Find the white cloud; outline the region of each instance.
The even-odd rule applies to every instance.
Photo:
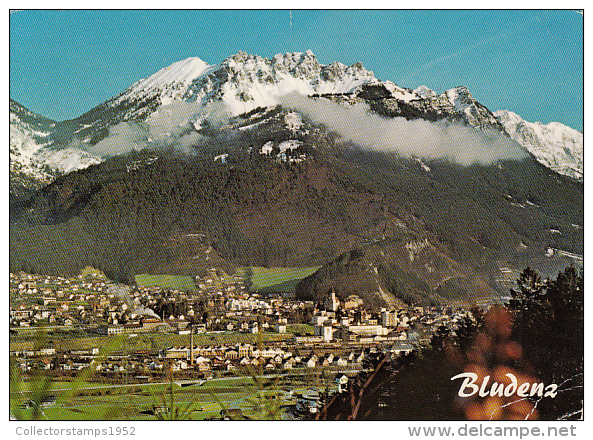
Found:
[[[479,164],[491,164],[499,160],[524,158],[526,154],[519,144],[495,130],[480,130],[457,123],[444,122],[430,122],[422,119],[410,120],[400,117],[388,119],[371,112],[366,104],[358,104],[352,107],[346,108],[333,102],[322,99],[315,100],[300,95],[292,94],[280,99],[282,105],[297,111],[310,118],[313,122],[323,124],[346,140],[351,141],[365,149],[379,151],[394,152],[407,157],[416,156],[432,159],[447,159],[464,165]]]
[[[210,126],[219,127],[223,126],[227,123],[230,114],[224,104],[218,102],[209,104],[204,107],[199,103],[192,103],[177,101],[169,105],[162,106],[144,122],[122,122],[110,128],[108,136],[93,146],[85,148],[89,153],[99,156],[106,157],[129,153],[129,152],[146,148],[178,147],[185,152],[191,152],[191,147],[200,143],[205,138],[195,130],[194,122],[207,118]]]

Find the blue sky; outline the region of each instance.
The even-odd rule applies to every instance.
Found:
[[[380,79],[388,79],[401,86],[413,88],[423,84],[439,92],[460,85],[466,85],[475,98],[491,110],[506,109],[516,112],[528,121],[559,122],[583,130],[583,15],[573,11],[293,11],[117,11],[21,11],[10,14],[10,96],[33,111],[57,120],[73,118],[126,89],[129,85],[180,59],[196,56],[212,65],[241,50],[266,57],[281,53],[311,49],[323,65],[337,60],[348,65],[360,61]]]

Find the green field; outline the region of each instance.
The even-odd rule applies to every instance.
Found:
[[[270,268],[253,266],[249,268],[239,268],[238,273],[242,275],[244,279],[249,277],[249,270],[251,270],[251,291],[264,293],[273,292],[288,292],[293,293],[298,282],[317,271],[321,266],[307,267],[274,267]],[[156,286],[169,289],[177,289],[192,292],[197,290],[193,278],[189,276],[171,275],[160,275],[143,274],[135,276],[136,284],[140,286]],[[229,275],[222,273],[222,280],[228,282],[232,280]]]
[[[106,279],[106,277],[104,273],[99,270],[94,268],[90,266],[87,266],[81,270],[81,274],[83,277],[92,276],[99,278]]]
[[[222,408],[241,408],[245,414],[250,412],[251,399],[257,395],[257,390],[251,377],[239,377],[205,382],[202,386],[197,384],[185,387],[176,384],[112,385],[100,385],[88,383],[79,384],[74,395],[69,392],[73,387],[73,383],[63,382],[52,383],[46,394],[56,396],[56,405],[42,409],[41,419],[62,420],[155,420],[156,416],[152,412],[153,407],[170,407],[170,395],[168,391],[172,386],[174,405],[182,410],[189,406],[187,418],[197,420],[219,415]],[[24,383],[19,390],[11,390],[11,410],[20,419],[30,419],[33,415],[33,409],[24,409],[20,406],[26,400],[24,396],[29,396],[30,384]]]
[[[276,403],[279,407],[295,404],[294,398],[288,394],[288,390],[303,391],[309,387],[332,388],[331,379],[313,381],[307,374],[300,373],[298,378],[292,378],[276,376],[260,377],[257,384],[253,376],[245,376],[210,380],[181,387],[179,383],[162,383],[135,385],[101,385],[84,382],[75,385],[70,382],[54,382],[44,394],[55,396],[56,400],[55,404],[42,410],[38,417],[43,420],[155,420],[156,416],[150,411],[155,407],[167,407],[171,405],[169,389],[173,390],[173,406],[181,409],[190,408],[185,414],[189,419],[198,420],[210,417],[218,417],[222,409],[240,409],[243,415],[253,418],[270,418],[262,409],[260,403],[267,396],[277,398]],[[36,388],[29,382],[22,382],[11,388],[10,400],[11,413],[21,420],[32,419],[33,409],[23,409],[21,405],[26,401],[27,397],[32,397],[31,388]],[[75,387],[75,393],[70,392]]]
[[[143,274],[135,276],[136,284],[140,286],[155,286],[167,289],[175,289],[193,292],[197,291],[193,278],[189,276],[169,275],[158,275]]]
[[[316,272],[321,266],[316,266],[312,267],[274,267],[270,268],[260,267],[250,267],[253,272],[251,279],[251,291],[271,292],[275,291],[284,292],[294,292],[297,284],[304,278]],[[243,274],[245,274],[245,268],[242,268]]]
[[[121,343],[114,349],[118,352],[130,353],[139,350],[155,350],[167,348],[173,345],[189,345],[191,335],[182,335],[166,333],[139,333],[134,338],[127,335],[121,335]],[[272,332],[265,332],[260,335],[236,332],[227,332],[215,333],[194,334],[194,343],[198,345],[214,345],[244,343],[256,344],[260,336],[263,343],[270,341],[278,341],[292,338],[292,333],[280,334]],[[58,350],[74,350],[99,348],[114,340],[115,336],[89,335],[62,335],[58,337],[48,333],[45,338],[52,341],[52,345]],[[33,349],[38,343],[38,337],[29,329],[28,334],[10,335],[10,350],[16,350]]]
[[[311,336],[314,335],[314,326],[309,324],[290,324],[288,325],[287,326],[287,332],[293,334],[307,335]]]

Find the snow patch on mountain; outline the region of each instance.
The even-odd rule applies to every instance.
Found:
[[[36,157],[40,162],[46,165],[51,169],[55,171],[58,171],[63,174],[82,169],[84,169],[92,165],[101,163],[103,161],[98,157],[93,155],[85,151],[75,147],[70,147],[60,150],[52,150],[47,148],[39,150]]]
[[[423,98],[435,98],[437,97],[437,93],[426,86],[422,85],[417,88],[413,90],[413,92]]]
[[[302,118],[301,117],[298,113],[294,112],[290,111],[292,112],[288,112],[285,116],[285,121],[287,128],[294,132],[301,128],[303,124]]]
[[[396,100],[402,101],[407,103],[413,100],[421,99],[421,96],[414,92],[411,92],[403,88],[398,86],[394,83],[390,81],[384,81],[382,84],[391,94]]]
[[[269,155],[273,152],[274,144],[272,141],[269,141],[265,143],[260,150],[260,154],[265,155]]]
[[[258,107],[272,107],[278,104],[278,97],[294,92],[305,95],[349,93],[365,83],[379,83],[372,72],[368,71],[359,63],[349,66],[336,62],[326,65],[320,64],[314,54],[309,50],[304,53],[299,52],[279,54],[270,59],[241,52],[226,59],[218,65],[209,65],[198,58],[189,58],[175,63],[136,83],[112,101],[111,105],[115,106],[121,103],[156,98],[161,105],[168,105],[177,100],[205,104],[215,101],[222,101],[227,107],[232,117],[252,110]],[[401,95],[407,97],[407,92]]]
[[[529,122],[522,119],[519,115],[507,110],[494,111],[495,117],[499,120],[511,138],[520,144],[540,162],[547,167],[559,173],[579,180],[583,180],[583,134],[572,128],[557,122],[546,124],[539,122]]]
[[[10,171],[15,172],[22,173],[37,180],[46,182],[50,180],[50,175],[42,169],[42,165],[36,157],[36,153],[44,146],[45,142],[41,141],[28,124],[21,121],[19,117],[12,113],[10,115],[10,138],[9,142],[10,164]]]
[[[298,148],[302,145],[302,142],[297,140],[288,140],[279,144],[278,147],[280,151],[280,153],[285,153],[287,149],[291,151]]]
[[[223,164],[226,164],[229,154],[225,153],[225,154],[218,155],[214,157],[214,162],[219,161]]]
[[[258,152],[262,155],[271,156],[274,152],[276,148],[278,152],[275,157],[278,161],[295,163],[296,162],[301,162],[306,159],[306,154],[300,154],[296,155],[292,153],[304,144],[300,141],[292,139],[279,143],[276,147],[273,141],[269,141],[264,144]]]
[[[11,105],[10,118],[10,172],[23,175],[45,184],[51,182],[56,174],[65,173],[84,168],[102,161],[100,159],[79,148],[72,146],[59,150],[53,149],[49,138],[50,132],[43,128],[43,124],[36,124],[25,122],[18,114],[28,115],[31,122],[35,120],[36,115],[15,103]]]
[[[415,158],[415,159],[419,164],[422,170],[426,172],[430,172],[431,171],[430,167],[425,164],[421,159],[422,158]]]

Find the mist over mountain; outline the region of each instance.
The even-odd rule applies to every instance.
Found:
[[[321,100],[311,100],[301,95],[292,94],[284,96],[281,100],[282,106],[295,110],[317,123],[340,135],[343,139],[351,141],[363,148],[374,151],[393,152],[405,157],[423,157],[429,159],[447,159],[463,165],[479,164],[491,164],[497,161],[510,159],[519,160],[526,157],[525,151],[515,142],[509,139],[500,132],[490,127],[478,130],[463,124],[442,120],[433,122],[423,119],[410,119],[400,116],[387,119],[371,112],[368,105],[360,103],[345,107],[331,101]]]
[[[528,264],[547,274],[583,259],[582,134],[560,124],[543,126],[527,122],[510,112],[491,112],[461,86],[438,94],[424,86],[412,90],[378,79],[361,65],[320,64],[311,51],[264,58],[240,52],[213,66],[193,57],[168,66],[77,118],[60,122],[48,120],[11,101],[11,270],[72,273],[89,264],[117,279],[130,281],[136,273],[181,273],[194,275],[216,266],[232,271],[242,265],[281,266],[323,266],[296,289],[299,297],[315,299],[333,287],[340,297],[358,293],[372,307],[408,303],[471,302],[481,298],[504,295],[510,279]]]
[[[334,128],[348,139],[371,148],[393,149],[401,153],[429,157],[444,157],[464,163],[493,161],[497,158],[520,157],[522,152],[516,149],[513,140],[547,166],[562,174],[578,178],[582,175],[582,138],[572,132],[565,136],[571,129],[555,122],[554,129],[530,129],[528,135],[519,135],[516,127],[520,117],[508,118],[513,113],[501,111],[495,114],[475,100],[467,88],[460,86],[438,94],[423,85],[414,90],[400,87],[390,81],[380,81],[359,63],[349,66],[336,62],[322,66],[311,51],[301,53],[279,54],[269,59],[241,52],[226,59],[218,65],[209,65],[197,57],[182,60],[162,69],[149,77],[138,81],[120,94],[73,120],[56,122],[34,115],[45,123],[37,135],[31,133],[26,121],[21,122],[18,115],[28,111],[11,100],[11,129],[16,132],[10,139],[24,139],[38,147],[28,149],[22,142],[12,147],[11,167],[22,167],[24,174],[46,183],[54,174],[67,172],[97,163],[101,158],[141,149],[175,145],[183,149],[202,141],[204,123],[210,126],[221,125],[228,117],[251,111],[258,107],[269,108],[280,104],[307,105],[309,118],[314,108],[319,108],[314,117],[318,123],[332,123],[327,118],[334,114]],[[376,114],[391,119],[399,116],[416,123],[406,124],[395,119],[390,122],[377,119]],[[475,131],[449,127],[452,121],[483,130]],[[345,105],[328,113],[330,100]],[[475,148],[457,148],[460,143],[475,144]],[[434,127],[424,121],[442,121]],[[304,97],[320,97],[325,99],[308,100]],[[54,150],[66,150],[56,157]],[[42,175],[39,170],[45,167],[49,171]],[[496,131],[511,135],[498,137]],[[572,152],[564,154],[565,145]],[[522,120],[525,127],[532,124]],[[36,164],[30,169],[31,160]]]

